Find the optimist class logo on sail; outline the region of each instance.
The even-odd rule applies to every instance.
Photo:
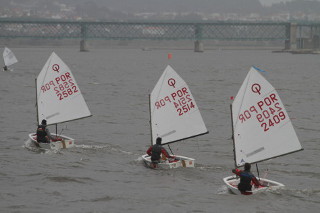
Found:
[[[54,80],[50,80],[42,85],[41,88],[42,93],[48,93],[46,92],[53,91],[56,95],[56,96],[60,101],[74,95],[74,94],[79,92],[74,80],[69,72],[65,72],[64,74],[61,74],[56,77],[52,77],[53,79]],[[60,72],[60,68],[59,64],[56,64],[52,65],[52,71],[57,73],[58,75]]]
[[[174,105],[175,109],[179,116],[181,116],[187,113],[188,113],[193,109],[195,109],[195,105],[193,99],[193,98],[187,87],[182,87],[181,89],[177,89],[176,86],[176,80],[173,78],[169,78],[171,79],[168,79],[167,83],[170,87],[174,88],[174,92],[171,93],[171,94],[159,99],[159,100],[155,102],[155,106],[157,110],[162,109],[165,107]]]
[[[54,64],[52,67],[52,70],[58,72],[59,73],[60,66],[58,64]]]
[[[262,127],[265,133],[271,129],[271,128],[284,122],[288,116],[287,117],[284,111],[283,112],[284,107],[281,103],[279,98],[276,93],[272,93],[270,94],[269,94],[265,97],[261,97],[261,99],[247,109],[240,113],[238,118],[240,122],[240,123],[244,123],[251,119],[256,119],[260,125],[261,129]],[[251,92],[257,95],[261,96],[261,92],[262,88],[260,84],[256,83],[255,83],[251,85]]]

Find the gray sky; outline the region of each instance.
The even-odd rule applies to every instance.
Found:
[[[260,2],[264,5],[268,5],[268,6],[272,4],[273,3],[277,3],[289,1],[293,1],[291,0],[260,0]],[[320,0],[316,0],[319,1],[320,1]]]

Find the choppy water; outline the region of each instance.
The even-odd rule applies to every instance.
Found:
[[[190,50],[172,50],[172,59],[167,61],[168,50],[143,51],[139,49],[93,49],[89,52],[83,53],[76,48],[12,48],[20,62],[13,66],[14,72],[0,72],[1,136],[0,151],[0,212],[174,212],[318,212],[320,205],[319,129],[320,65],[320,55],[297,55],[248,50],[214,50],[196,54]],[[230,175],[234,164],[232,148],[229,106],[229,97],[236,94],[249,69],[253,64],[269,72],[264,76],[276,87],[291,117],[305,151],[278,158],[260,165],[260,173],[269,168],[268,178],[286,184],[286,189],[250,196],[237,196],[229,193],[223,184],[222,178]],[[196,158],[196,168],[165,171],[150,170],[144,167],[140,157],[150,145],[148,101],[148,95],[168,63],[172,66],[189,85],[204,118],[209,134],[172,145],[173,152]],[[56,52],[72,70],[94,117],[60,125],[58,131],[76,139],[76,147],[68,150],[39,152],[31,148],[26,141],[30,132],[34,132],[36,127],[35,96],[34,80],[52,51]]]

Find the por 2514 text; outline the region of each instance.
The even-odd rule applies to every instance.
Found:
[[[195,108],[195,104],[193,102],[191,94],[189,94],[188,89],[185,87],[184,87],[174,92],[169,95],[162,98],[158,101],[155,102],[155,105],[156,109],[160,109],[164,107],[168,104],[174,104],[174,105],[179,116],[181,116],[186,113],[190,111]]]

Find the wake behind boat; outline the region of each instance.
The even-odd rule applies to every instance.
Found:
[[[149,98],[151,137],[151,145],[156,144],[156,140],[158,137],[162,138],[162,145],[166,145],[190,138],[209,133],[203,121],[202,117],[190,90],[184,80],[169,66],[167,66],[150,95]],[[146,166],[152,168],[169,168],[167,169],[182,167],[194,167],[195,159],[183,156],[176,155],[174,159],[161,160],[160,163],[155,164],[151,161],[151,157],[148,155],[143,155],[142,158]]]
[[[55,124],[57,130],[57,124],[84,118],[91,116],[91,114],[72,73],[68,66],[53,52],[49,58],[36,79],[36,98],[37,118],[37,122],[40,126],[42,119],[46,120],[47,125],[51,125]],[[60,141],[52,141],[49,143],[38,143],[36,133],[29,134],[29,137],[34,144],[43,148],[69,148],[74,146],[74,139],[62,135],[58,135],[56,129],[56,134],[50,134],[62,140]]]
[[[252,67],[248,73],[238,93],[230,107],[231,113],[234,153],[235,167],[239,167],[247,163],[251,164],[260,162],[280,156],[303,150],[294,129],[286,110],[277,92],[273,86],[258,72],[260,69]],[[284,187],[284,185],[275,181],[260,178],[263,184],[258,188],[253,188],[250,193],[254,194],[265,190]],[[224,182],[233,193],[241,194],[237,187],[239,180],[234,176],[230,176],[223,179]]]

